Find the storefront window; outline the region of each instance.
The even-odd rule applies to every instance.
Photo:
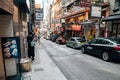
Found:
[[[115,9],[120,7],[120,0],[115,0],[115,8],[114,6]]]
[[[117,28],[117,25],[115,23],[113,26],[113,37],[116,37],[117,31],[116,32]]]
[[[106,23],[107,25],[107,27],[108,31],[112,31],[112,22],[111,21]]]

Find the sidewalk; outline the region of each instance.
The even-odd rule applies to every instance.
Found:
[[[67,80],[59,69],[56,65],[51,59],[46,52],[42,47],[40,47],[42,46],[37,43],[35,47],[35,60],[32,62],[31,67],[32,68],[31,71],[22,73],[22,74],[24,78],[24,80]]]

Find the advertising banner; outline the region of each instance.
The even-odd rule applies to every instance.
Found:
[[[18,43],[19,45],[18,37],[2,37],[1,40],[2,49],[3,57],[6,58],[18,58],[19,56],[19,48]]]

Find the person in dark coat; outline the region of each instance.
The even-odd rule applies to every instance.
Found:
[[[28,56],[30,59],[31,57],[33,61],[35,56],[34,50],[34,46],[31,46],[31,42],[32,42],[34,38],[34,34],[31,32],[30,32],[27,37],[28,47]]]

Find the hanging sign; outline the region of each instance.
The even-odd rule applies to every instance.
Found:
[[[101,14],[102,12],[102,8],[98,6],[91,6],[91,17],[95,17],[100,18],[102,14]]]

